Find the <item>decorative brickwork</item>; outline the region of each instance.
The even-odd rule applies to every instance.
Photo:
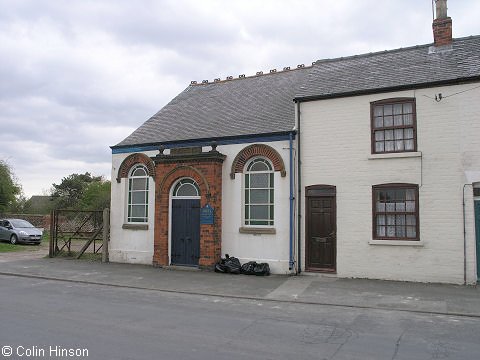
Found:
[[[117,177],[116,181],[120,184],[121,178],[126,178],[131,168],[136,164],[140,163],[145,165],[147,169],[149,175],[155,180],[155,166],[153,162],[149,157],[144,154],[140,153],[135,153],[128,156],[122,163],[119,168]]]
[[[201,198],[200,203],[203,208],[207,203],[215,210],[215,220],[213,225],[200,224],[200,250],[199,267],[213,269],[215,263],[219,260],[221,255],[222,197],[222,167],[225,156],[215,151],[191,156],[160,155],[154,158],[156,165],[156,176],[158,180],[156,184],[155,215],[154,246],[153,266],[169,266],[169,199],[171,187],[178,179],[187,177],[194,179],[200,188]]]
[[[262,144],[254,144],[246,147],[236,156],[232,164],[230,176],[233,180],[235,177],[235,173],[243,173],[244,168],[246,163],[252,158],[258,156],[262,156],[270,160],[272,163],[275,171],[280,171],[282,177],[286,177],[286,172],[284,163],[282,158],[278,152],[270,146]]]
[[[452,44],[452,19],[449,17],[442,19],[435,19],[432,24],[434,37],[434,46],[437,47],[444,46]]]

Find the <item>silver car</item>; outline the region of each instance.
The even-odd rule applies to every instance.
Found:
[[[42,239],[42,230],[35,228],[32,224],[25,220],[19,219],[4,219],[0,221],[0,240],[4,240],[8,241],[12,244],[23,243],[39,245]]]

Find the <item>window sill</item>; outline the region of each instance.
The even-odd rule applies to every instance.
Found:
[[[148,230],[148,224],[133,224],[127,223],[122,225],[122,229],[135,230]]]
[[[370,240],[368,245],[377,245],[398,246],[407,246],[418,247],[422,247],[424,246],[424,242],[420,240]]]
[[[240,227],[239,230],[240,233],[247,234],[276,234],[276,229],[274,228],[270,228],[252,227]]]
[[[422,157],[422,152],[409,152],[393,153],[377,154],[373,154],[369,155],[368,159],[371,160],[383,159],[400,158],[413,158]]]

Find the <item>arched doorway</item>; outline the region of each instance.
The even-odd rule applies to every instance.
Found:
[[[171,265],[198,266],[199,262],[200,252],[200,193],[199,187],[193,179],[189,178],[182,178],[172,186],[171,201]]]

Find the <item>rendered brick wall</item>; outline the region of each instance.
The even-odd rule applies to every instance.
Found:
[[[337,276],[432,282],[462,283],[464,279],[463,192],[464,185],[467,181],[465,172],[480,172],[480,107],[479,103],[480,89],[473,89],[479,83],[464,85],[308,102],[301,104],[302,158],[302,187],[318,184],[336,185],[337,191]],[[400,245],[374,245],[372,241],[372,185],[384,183],[413,183],[419,185],[420,244],[404,242]],[[395,97],[416,97],[418,152],[412,155],[371,155],[370,102]],[[466,210],[467,282],[476,282],[475,265],[475,240],[471,185],[465,189]],[[440,92],[445,97],[437,103],[433,97]],[[305,214],[305,196],[302,200],[302,213]]]

